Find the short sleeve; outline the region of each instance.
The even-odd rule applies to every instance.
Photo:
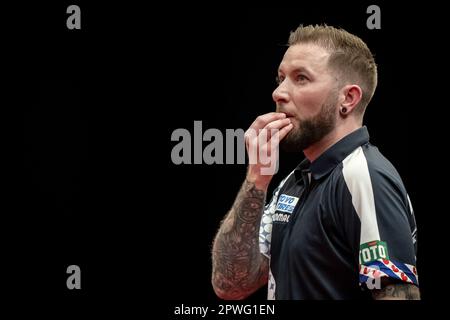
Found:
[[[344,207],[351,208],[355,222],[348,223],[358,231],[353,238],[354,242],[352,247],[358,251],[359,263],[359,279],[360,285],[369,289],[381,289],[381,278],[386,277],[399,281],[418,285],[418,276],[416,268],[416,226],[411,203],[399,175],[389,162],[380,166],[371,166],[364,155],[364,151],[360,148],[343,162],[343,176],[348,194],[345,198],[352,203]]]

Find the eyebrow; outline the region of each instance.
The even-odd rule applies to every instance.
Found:
[[[311,75],[313,75],[313,74],[309,69],[305,67],[299,66],[300,67],[295,67],[292,71],[291,69],[291,73],[305,72]],[[281,68],[282,67],[278,68],[278,73],[281,73],[282,72]]]

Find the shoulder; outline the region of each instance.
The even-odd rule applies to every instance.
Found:
[[[389,189],[394,189],[402,193],[406,193],[406,191],[402,180],[397,170],[391,162],[374,146],[368,143],[357,148],[343,160],[341,168],[341,176],[345,181],[348,186],[359,187],[367,187]]]

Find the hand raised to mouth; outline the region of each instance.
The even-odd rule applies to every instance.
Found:
[[[277,169],[278,153],[279,143],[288,133],[293,127],[290,119],[286,117],[286,113],[273,112],[258,116],[246,132],[245,137],[246,146],[249,157],[249,166],[247,175],[247,179],[259,188],[266,189]]]

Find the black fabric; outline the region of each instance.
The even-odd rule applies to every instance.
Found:
[[[359,261],[361,240],[367,235],[360,236],[368,228],[372,232],[372,226],[362,228],[361,222],[352,200],[367,203],[372,197],[375,204],[376,222],[380,239],[371,239],[385,242],[389,252],[390,260],[415,266],[415,250],[412,235],[415,229],[414,217],[408,201],[407,194],[400,177],[390,162],[382,156],[378,149],[369,143],[369,136],[366,127],[362,127],[339,141],[312,163],[306,159],[300,164],[278,190],[271,202],[277,204],[270,213],[270,208],[266,208],[266,213],[271,214],[272,224],[270,244],[271,272],[274,282],[269,281],[269,292],[275,288],[275,299],[371,299],[370,292],[359,282],[367,276],[360,277],[360,271],[372,270],[372,262],[361,266]],[[344,166],[343,162],[347,157],[353,162],[365,159],[370,177],[369,188],[366,178],[355,176],[359,169],[347,172],[345,178],[343,171]],[[349,181],[358,192],[358,200],[353,198],[348,186]],[[294,209],[283,203],[296,203]],[[350,159],[350,157],[360,157],[356,160]]]

